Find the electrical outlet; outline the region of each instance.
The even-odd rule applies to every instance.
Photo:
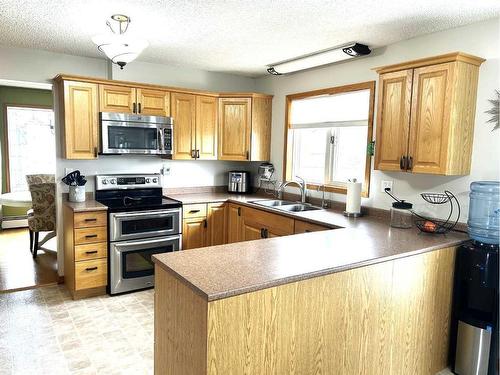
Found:
[[[384,192],[385,192],[386,187],[387,189],[388,187],[390,191],[393,192],[393,181],[391,180],[382,180],[381,185],[381,191]]]
[[[167,164],[163,164],[160,172],[163,176],[169,176],[171,172],[171,168]]]

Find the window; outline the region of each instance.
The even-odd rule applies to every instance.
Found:
[[[51,174],[55,173],[55,150],[54,117],[53,110],[48,108],[37,108],[14,106],[6,106],[6,113],[7,124],[6,129],[6,144],[7,188],[12,192],[28,190],[25,175],[30,174],[48,173]]]
[[[364,83],[297,94],[287,96],[286,152],[285,157],[285,179],[290,180],[297,176],[304,178],[307,182],[308,188],[317,188],[321,185],[325,185],[325,190],[340,193],[346,193],[346,182],[350,179],[355,179],[363,183],[363,196],[368,196],[370,176],[370,156],[367,152],[368,146],[372,139],[373,121],[373,108],[375,84],[373,81]]]

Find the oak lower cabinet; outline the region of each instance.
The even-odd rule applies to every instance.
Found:
[[[242,241],[254,240],[256,239],[290,235],[294,234],[294,220],[287,217],[248,207],[242,207],[240,230],[241,232],[240,236]]]
[[[111,112],[150,115],[159,116],[170,116],[170,93],[164,90],[116,85],[99,84],[100,112]]]
[[[217,99],[214,97],[172,92],[171,99],[172,116],[174,120],[174,159],[183,160],[199,159],[204,160],[213,160],[217,159]]]
[[[294,225],[294,234],[298,234],[305,233],[320,231],[327,230],[331,229],[331,228],[321,225],[303,221],[299,220],[295,220]]]
[[[63,138],[63,157],[67,159],[96,159],[98,151],[99,143],[98,137],[99,127],[98,84],[65,80],[56,82],[54,86],[57,91],[56,94],[60,99],[57,105],[59,110],[55,112],[62,130]]]
[[[470,172],[479,67],[485,59],[461,53],[454,53],[383,67],[376,69],[379,74],[377,130],[375,161],[375,169],[390,171],[398,171],[445,175],[466,175]]]
[[[204,203],[202,204],[196,204],[184,205],[183,210],[184,214],[183,219],[182,248],[186,250],[208,246],[221,245],[227,243],[227,216],[226,209],[227,205],[224,203]]]
[[[65,204],[63,208],[64,246],[64,273],[65,283],[73,298],[76,299],[105,294],[107,282],[107,210],[96,211],[74,212],[72,208]]]
[[[219,120],[218,159],[223,160],[246,161],[266,161],[270,159],[271,116],[272,110],[272,97],[254,95],[250,97],[237,97],[235,96],[219,98]]]
[[[234,243],[242,241],[241,236],[241,214],[242,208],[240,205],[229,203],[227,207],[227,243]]]
[[[227,242],[227,203],[208,203],[207,206],[207,246],[212,246],[226,244]]]

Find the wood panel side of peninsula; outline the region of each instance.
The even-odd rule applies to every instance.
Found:
[[[352,374],[403,375],[408,374],[433,375],[447,366],[455,248],[451,247],[317,277],[208,302],[187,284],[162,267],[155,266],[155,375],[183,374]]]

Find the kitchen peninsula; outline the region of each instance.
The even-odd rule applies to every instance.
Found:
[[[433,375],[447,366],[447,356],[455,248],[467,238],[455,232],[441,237],[421,234],[415,229],[407,230],[390,228],[385,219],[371,216],[355,219],[347,219],[337,212],[327,210],[287,215],[338,228],[331,230],[229,244],[155,256],[155,374],[164,374],[412,374]],[[256,204],[246,201],[237,201],[241,206],[255,208]]]

